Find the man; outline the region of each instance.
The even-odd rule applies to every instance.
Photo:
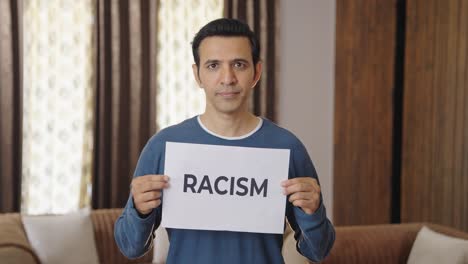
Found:
[[[207,24],[196,34],[192,46],[195,63],[192,67],[195,79],[206,95],[206,105],[205,112],[199,116],[188,119],[177,125],[164,129],[150,139],[141,154],[131,186],[131,193],[124,211],[115,224],[115,239],[121,251],[129,258],[139,257],[151,248],[154,230],[159,226],[161,219],[163,190],[170,186],[169,175],[164,175],[165,142],[169,141],[174,142],[264,148],[289,149],[291,153],[288,180],[281,183],[288,200],[286,214],[289,223],[295,232],[299,253],[313,261],[321,261],[329,252],[335,240],[334,228],[327,218],[315,169],[303,144],[291,133],[268,120],[255,116],[248,111],[248,99],[262,73],[262,64],[259,59],[260,50],[258,41],[248,25],[234,19],[218,19]],[[170,244],[167,263],[284,263],[281,252],[283,238],[281,234],[268,234],[220,231],[168,229]]]

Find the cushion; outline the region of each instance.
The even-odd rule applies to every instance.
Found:
[[[303,264],[308,263],[308,260],[297,251],[296,246],[296,241],[294,237],[294,232],[291,231],[286,233],[284,238],[282,252],[283,257],[286,264]]]
[[[169,242],[167,232],[164,227],[160,226],[159,226],[157,230],[155,232],[155,237],[153,247],[154,247],[153,258],[153,263],[161,264],[165,263],[167,258],[169,246]]]
[[[444,235],[433,231],[424,225],[419,232],[412,247],[407,263],[412,264],[423,263],[427,264],[438,263],[444,263],[463,264],[468,263],[468,240],[465,240]]]
[[[89,211],[80,211],[80,212],[64,215],[25,216],[22,218],[26,233],[32,246],[42,263],[47,264],[61,264],[65,263],[72,264],[98,264],[99,262],[94,238],[93,227]]]

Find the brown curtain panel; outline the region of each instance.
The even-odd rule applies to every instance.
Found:
[[[97,29],[97,81],[95,115],[94,158],[92,201],[92,208],[115,208],[124,206],[129,194],[129,187],[139,155],[146,142],[156,130],[156,61],[157,1],[151,0],[133,0],[129,1],[113,0],[99,0],[97,11],[98,22]]]
[[[0,139],[1,143],[0,160],[0,213],[9,212],[18,212],[20,209],[21,196],[22,132],[22,54],[21,50],[22,44],[22,26],[21,19],[22,1],[18,0],[0,0]]]
[[[279,26],[278,15],[278,0],[224,0],[224,17],[238,19],[248,23],[251,28],[255,33],[260,41],[261,51],[260,57],[263,62],[263,74],[253,93],[253,99],[252,106],[254,114],[262,116],[276,122],[276,90],[278,72],[277,61],[278,40],[279,34],[278,30]]]

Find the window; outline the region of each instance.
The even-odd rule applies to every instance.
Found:
[[[185,119],[204,112],[205,99],[203,90],[199,88],[194,79],[191,66],[193,62],[193,58],[191,50],[191,42],[195,34],[203,25],[212,20],[222,17],[223,7],[223,0],[161,0],[159,8],[158,35],[158,72],[157,115],[157,127],[161,129],[180,122]]]
[[[93,113],[94,101],[93,94],[96,76],[95,67],[96,50],[94,48],[94,34],[97,21],[95,15],[96,2],[92,0],[24,0],[23,21],[24,95],[23,139],[22,212],[28,214],[67,213],[89,205],[90,201],[93,130]],[[191,64],[193,60],[190,43],[195,33],[201,26],[209,21],[222,16],[223,0],[160,0],[158,38],[158,69],[157,120],[158,129],[180,122],[184,119],[202,112],[205,104],[203,91],[197,86],[192,74]]]
[[[24,64],[23,155],[22,212],[29,214],[64,213],[78,209],[81,199],[86,193],[85,179],[90,177],[90,170],[92,145],[92,111],[93,107],[92,96],[95,75],[93,71],[94,56],[93,45],[94,10],[95,5],[93,0],[50,0],[46,1],[32,0],[25,0],[23,8]]]

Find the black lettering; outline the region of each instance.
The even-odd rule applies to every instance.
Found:
[[[210,181],[208,175],[205,175],[202,180],[202,181],[198,190],[198,194],[199,193],[203,190],[208,190],[210,194],[213,194],[213,192]]]
[[[248,182],[248,178],[243,177],[239,177],[241,178],[238,178],[237,182],[237,186],[241,189],[243,189],[243,192],[237,191],[236,194],[240,196],[244,196],[248,194],[248,188],[247,186],[242,184],[242,182]]]
[[[194,194],[195,192],[195,186],[197,182],[197,178],[194,175],[190,174],[184,174],[184,192],[187,192],[187,190],[189,187]],[[189,183],[188,182],[190,178],[192,181],[193,182]]]
[[[225,190],[221,191],[219,188],[219,182],[222,180],[227,182],[229,180],[228,178],[224,176],[219,176],[221,177],[218,177],[215,181],[214,185],[215,191],[219,194],[223,195],[227,193],[229,191]]]
[[[267,195],[268,179],[265,179],[259,189],[257,185],[257,184],[254,178],[252,178],[251,183],[250,197],[254,195],[254,190],[259,196],[263,188],[264,191],[263,194],[263,197],[266,197]]]
[[[231,177],[230,188],[230,195],[233,195],[234,193],[234,185],[235,177]]]
[[[249,178],[243,177],[238,178],[234,177],[229,178],[225,176],[220,176],[216,178],[214,182],[214,187],[211,183],[208,175],[204,175],[204,176],[197,190],[197,177],[192,174],[184,174],[184,183],[183,190],[186,194],[188,192],[196,193],[200,193],[204,190],[208,191],[211,194],[213,194],[213,186],[215,192],[220,195],[225,195],[229,193],[231,195],[245,196],[249,195],[249,183],[248,185]],[[263,180],[260,186],[259,186],[253,177],[250,184],[250,196],[259,195],[267,198],[268,184],[268,179]],[[226,182],[229,186],[221,184],[222,181]],[[226,188],[227,186],[229,190]]]

